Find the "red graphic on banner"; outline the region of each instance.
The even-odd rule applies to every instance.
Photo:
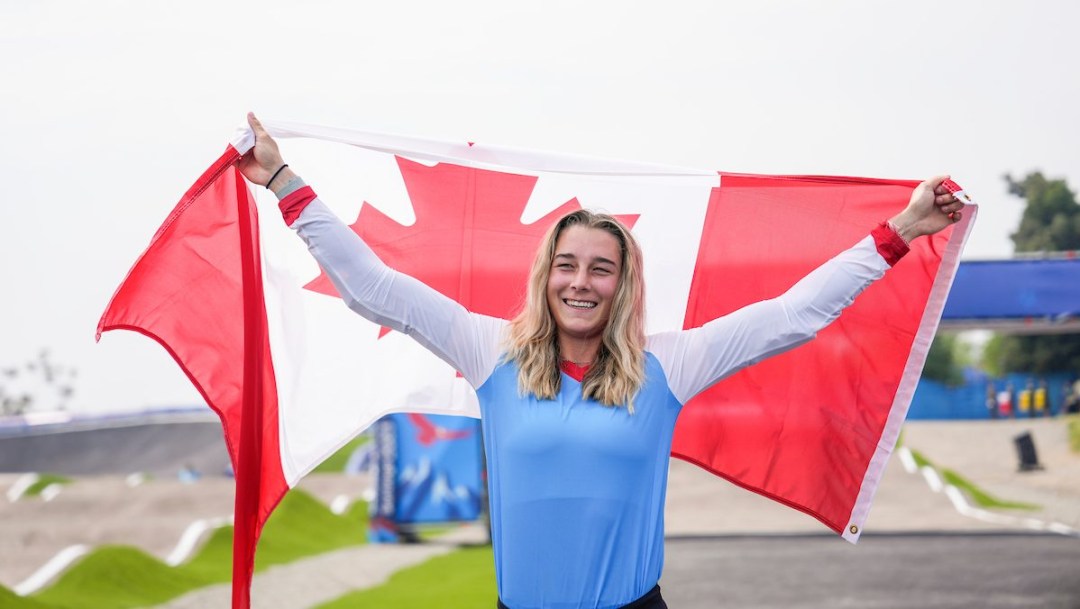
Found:
[[[417,428],[417,432],[416,441],[423,446],[429,446],[437,442],[464,439],[468,438],[473,434],[471,429],[454,430],[439,426],[433,423],[428,416],[416,413],[407,413],[409,419]]]

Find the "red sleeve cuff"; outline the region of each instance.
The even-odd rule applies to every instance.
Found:
[[[874,239],[878,252],[882,257],[890,266],[894,266],[910,249],[908,245],[894,229],[884,222],[875,227],[871,234]]]
[[[286,196],[286,197],[279,201],[279,208],[287,226],[291,226],[301,214],[308,204],[312,202],[317,196],[310,186],[304,186]]]

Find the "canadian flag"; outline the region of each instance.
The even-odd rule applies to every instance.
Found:
[[[867,235],[874,226],[905,207],[916,181],[826,177],[728,174],[267,121],[291,165],[388,265],[419,279],[476,312],[509,319],[521,306],[530,262],[543,232],[558,217],[581,206],[617,214],[630,226],[644,249],[649,333],[695,327],[747,304],[779,295],[814,268]],[[248,607],[255,545],[264,522],[286,491],[317,465],[384,414],[403,411],[480,416],[475,395],[457,372],[406,336],[382,328],[348,311],[301,241],[285,226],[271,194],[245,183],[235,164],[254,142],[246,127],[178,202],[116,292],[99,323],[98,333],[122,328],[144,333],[167,349],[221,419],[236,474],[233,608]],[[858,539],[885,464],[895,444],[977,209],[971,204],[958,225],[913,244],[912,251],[812,342],[728,377],[686,405],[676,425],[673,453],[737,484],[804,511],[853,542]]]

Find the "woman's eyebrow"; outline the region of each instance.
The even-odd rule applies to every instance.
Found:
[[[600,255],[592,260],[593,263],[605,264],[616,266],[617,263]],[[560,253],[554,255],[553,259],[564,259],[576,261],[577,257],[571,253]]]

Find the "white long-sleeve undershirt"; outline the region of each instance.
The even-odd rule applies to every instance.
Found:
[[[778,297],[749,305],[694,329],[661,333],[648,337],[647,348],[660,362],[672,393],[682,404],[732,372],[807,342],[839,316],[855,297],[889,268],[876,247],[870,236],[823,264]],[[475,389],[484,384],[503,354],[503,335],[507,321],[469,312],[464,307],[416,279],[391,269],[346,225],[317,198],[306,206],[292,226],[307,244],[309,249],[336,287],[347,305],[365,318],[408,335],[459,371]]]

